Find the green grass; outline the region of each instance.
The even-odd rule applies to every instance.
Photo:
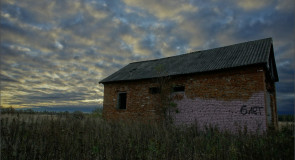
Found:
[[[294,134],[293,125],[284,126],[280,131],[269,131],[262,135],[247,133],[243,131],[236,134],[232,134],[218,131],[216,128],[208,127],[205,131],[200,131],[195,125],[183,127],[179,127],[156,124],[144,124],[133,122],[108,122],[96,116],[87,115],[82,117],[73,114],[61,115],[50,115],[46,116],[37,114],[22,114],[18,115],[4,114],[1,117],[1,160],[10,159],[26,159],[30,160],[41,159],[123,159],[167,159],[171,160],[178,159],[277,159],[294,159]]]

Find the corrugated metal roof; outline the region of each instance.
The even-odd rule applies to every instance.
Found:
[[[104,79],[99,82],[101,83],[131,80],[135,80],[153,78],[164,76],[179,75],[184,74],[197,73],[217,70],[222,69],[244,66],[255,64],[267,64],[272,47],[272,38],[267,38],[258,40],[241,43],[223,47],[200,51],[164,58],[146,61],[143,61],[131,63],[116,72]]]

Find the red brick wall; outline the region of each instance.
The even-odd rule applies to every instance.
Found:
[[[242,126],[247,125],[249,129],[254,131],[258,128],[265,131],[267,124],[266,116],[265,97],[266,89],[265,76],[265,72],[262,67],[253,66],[235,69],[197,74],[171,77],[170,81],[172,85],[185,85],[185,92],[175,100],[179,113],[172,114],[175,124],[192,123],[196,121],[201,125],[210,123],[222,127],[220,128],[234,130],[236,125]],[[158,102],[160,97],[159,94],[149,94],[149,88],[157,86],[154,80],[148,80],[132,81],[124,82],[108,83],[104,84],[104,103],[103,116],[107,119],[114,119],[143,120],[147,121],[162,120],[163,118],[162,112]],[[118,92],[127,92],[127,110],[122,110],[117,109],[117,98]]]

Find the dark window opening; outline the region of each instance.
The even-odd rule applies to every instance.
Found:
[[[173,92],[184,92],[185,91],[185,87],[183,86],[176,86],[174,87],[173,88]]]
[[[127,93],[119,93],[118,96],[118,109],[126,109],[126,105]]]
[[[152,94],[156,94],[160,93],[160,88],[158,87],[151,87],[153,88],[149,88],[149,93]]]

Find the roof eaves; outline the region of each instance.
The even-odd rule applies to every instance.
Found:
[[[209,70],[197,72],[191,72],[181,73],[170,75],[166,75],[169,76],[177,76],[186,75],[202,73],[206,73],[218,71],[223,70],[229,70],[242,67],[250,66],[261,65],[266,67],[267,63],[265,62],[257,62],[257,63],[245,65],[236,66],[232,67],[218,68],[220,69]],[[154,77],[144,78],[127,79],[121,80],[112,80],[104,82],[100,81],[99,83],[105,84],[106,83],[110,83],[125,82],[132,81],[145,80],[150,79],[159,78],[159,76],[152,76]]]

